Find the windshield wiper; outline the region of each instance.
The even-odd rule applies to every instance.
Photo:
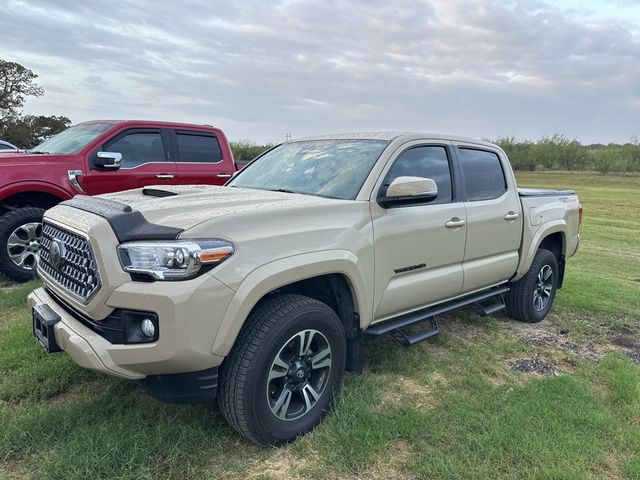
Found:
[[[50,154],[49,152],[34,150],[29,150],[28,152],[31,154]]]

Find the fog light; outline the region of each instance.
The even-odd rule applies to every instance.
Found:
[[[150,338],[154,336],[155,332],[155,327],[153,323],[150,319],[146,318],[142,320],[141,325],[141,330],[142,332],[145,336]]]

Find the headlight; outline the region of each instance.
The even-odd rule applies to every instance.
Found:
[[[130,273],[146,274],[158,280],[181,280],[191,278],[223,261],[234,253],[234,247],[232,243],[221,240],[177,240],[171,241],[128,242],[118,246],[118,255],[123,269]]]

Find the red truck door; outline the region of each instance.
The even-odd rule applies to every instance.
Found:
[[[179,184],[202,184],[223,185],[232,175],[235,170],[232,158],[228,155],[224,155],[219,141],[215,133],[206,131],[178,129],[171,132],[174,142]]]
[[[93,195],[143,187],[150,185],[172,185],[177,183],[177,173],[176,164],[169,159],[169,141],[166,132],[159,128],[131,128],[118,133],[89,154],[88,164],[90,169],[87,181],[87,193]],[[97,168],[94,162],[98,151],[121,153],[122,157],[122,166],[117,169]]]

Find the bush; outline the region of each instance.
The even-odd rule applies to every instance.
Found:
[[[247,163],[265,151],[273,147],[273,144],[260,145],[248,140],[240,140],[236,142],[230,142],[230,145],[235,161],[239,163]]]

